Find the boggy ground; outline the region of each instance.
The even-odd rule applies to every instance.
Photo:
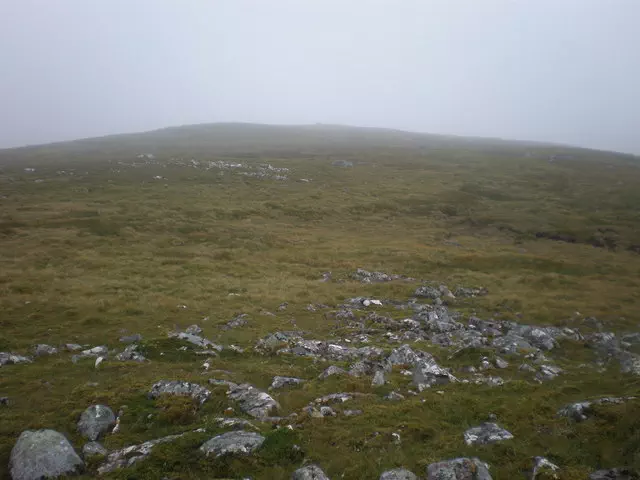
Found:
[[[640,169],[630,159],[579,151],[550,163],[548,150],[522,147],[521,153],[495,155],[464,150],[381,152],[376,153],[215,156],[201,150],[142,159],[131,153],[69,160],[22,153],[18,164],[6,153],[0,176],[0,351],[31,356],[34,362],[0,366],[0,397],[8,397],[8,405],[0,405],[0,470],[7,479],[10,452],[21,431],[48,427],[63,433],[80,453],[85,441],[75,428],[81,413],[92,404],[104,404],[121,413],[119,431],[101,439],[108,451],[173,434],[190,432],[175,441],[156,446],[148,457],[131,467],[104,474],[104,478],[287,478],[304,463],[317,462],[331,478],[378,478],[383,471],[402,465],[423,477],[430,463],[457,457],[477,457],[489,464],[494,479],[525,478],[535,456],[544,456],[558,466],[560,479],[583,479],[594,470],[624,466],[640,468],[640,405],[637,400],[597,405],[582,423],[556,414],[565,404],[604,397],[639,396],[640,376],[621,372],[619,357],[598,341],[597,332],[615,332],[618,340],[639,330],[640,274],[639,236]],[[357,359],[277,352],[288,344],[255,351],[258,340],[276,332],[302,332],[302,336],[352,348],[370,346],[382,349],[381,361],[404,343],[430,354],[459,381],[418,390],[401,365],[385,373],[386,384],[372,387],[372,375],[317,377],[331,364],[348,370]],[[558,338],[542,363],[524,357],[538,348],[509,354],[493,347],[495,332],[476,348],[443,345],[439,330],[407,302],[433,307],[433,299],[413,295],[420,285],[485,288],[487,295],[443,297],[444,306],[466,332],[471,317],[496,321],[505,332],[508,323],[569,328],[576,335]],[[197,447],[224,430],[215,420],[224,415],[249,419],[267,440],[250,456],[205,457]],[[271,414],[290,418],[263,422],[251,418],[226,394],[228,387],[208,383],[210,378],[249,383],[266,392],[276,375],[305,379],[303,384],[270,391],[280,407]],[[152,385],[162,379],[195,382],[212,391],[201,407],[187,397],[147,398]],[[466,445],[462,434],[491,417],[515,438],[487,445]],[[341,391],[367,394],[333,406],[337,416],[317,418],[303,409],[316,398]],[[199,348],[167,335],[194,324],[202,328],[201,336],[225,347],[219,354],[197,355]],[[70,342],[89,348],[105,344],[112,351],[96,370],[93,357],[76,361],[61,346]],[[126,347],[118,339],[126,334],[142,334],[139,347],[148,362],[120,361],[114,357]],[[410,277],[386,282],[363,283],[352,275],[359,268]],[[520,370],[522,364],[558,366],[563,371],[554,378],[536,381],[536,373]],[[377,321],[371,312],[391,320],[417,319],[416,329]],[[58,354],[32,357],[35,344],[58,346]],[[382,305],[347,305],[355,296],[382,300]],[[476,384],[477,375],[502,377],[503,385]],[[94,476],[104,458],[88,459],[86,477]],[[623,348],[630,354],[640,353],[633,337],[627,336]],[[246,313],[246,324],[226,329],[228,321]],[[462,367],[480,368],[484,356],[493,368],[473,373]],[[406,398],[395,402],[383,398],[394,390]],[[353,167],[331,166],[334,159],[353,161]],[[344,409],[362,410],[362,415],[344,416]],[[355,317],[335,316],[347,306]],[[494,365],[498,357],[510,364],[502,370]]]

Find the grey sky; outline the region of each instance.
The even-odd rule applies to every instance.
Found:
[[[0,11],[0,147],[4,147],[150,129],[179,124],[225,121],[280,123],[333,123],[398,128],[418,131],[552,141],[640,154],[640,0],[38,0],[1,0]]]

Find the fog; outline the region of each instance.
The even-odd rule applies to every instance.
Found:
[[[81,0],[1,0],[0,9],[0,148],[196,123],[230,121],[294,124],[319,122],[397,128],[415,131],[547,141],[635,153],[640,153],[640,0]]]

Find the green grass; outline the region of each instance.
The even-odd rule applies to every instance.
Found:
[[[346,332],[321,311],[307,312],[307,303],[335,305],[360,294],[406,301],[419,282],[362,285],[347,278],[358,266],[450,285],[484,285],[491,292],[485,297],[455,301],[452,308],[485,317],[498,316],[532,324],[580,325],[577,314],[598,317],[610,331],[637,331],[640,320],[640,255],[628,249],[640,242],[640,165],[621,155],[571,149],[574,159],[548,163],[547,157],[557,147],[483,143],[469,146],[393,138],[371,131],[365,140],[309,132],[288,142],[264,132],[247,148],[235,137],[218,150],[201,134],[179,130],[181,140],[136,137],[0,152],[0,351],[27,352],[35,343],[78,343],[122,348],[117,339],[125,333],[142,333],[149,364],[106,362],[96,371],[91,360],[72,365],[69,354],[37,359],[32,365],[5,366],[0,370],[0,396],[11,396],[12,406],[0,408],[0,472],[5,479],[9,455],[17,436],[25,429],[52,427],[66,434],[79,451],[83,442],[74,429],[79,413],[95,401],[125,410],[120,433],[105,438],[110,449],[206,426],[208,434],[190,433],[177,442],[159,446],[146,461],[105,478],[288,478],[305,458],[319,463],[332,478],[377,478],[384,469],[403,465],[422,475],[428,463],[456,456],[477,456],[489,463],[495,479],[521,478],[533,455],[545,455],[561,466],[561,479],[582,479],[593,469],[625,465],[640,468],[638,402],[598,408],[595,417],[578,425],[555,417],[556,410],[568,402],[608,395],[639,395],[640,379],[622,375],[612,363],[605,373],[578,365],[593,361],[595,353],[579,342],[566,342],[549,356],[568,373],[540,386],[518,371],[519,358],[507,358],[512,365],[500,374],[512,381],[499,388],[470,385],[448,385],[396,403],[381,399],[393,387],[405,393],[411,380],[394,371],[385,387],[373,389],[368,378],[315,379],[327,364],[281,355],[258,356],[251,348],[257,339],[273,331],[292,329],[292,320],[312,338],[338,338]],[[276,394],[283,414],[298,412],[315,397],[344,390],[373,394],[335,408],[363,409],[363,416],[314,419],[301,415],[293,432],[258,423],[267,440],[255,457],[203,459],[196,447],[219,431],[213,421],[229,406],[222,388],[213,388],[214,397],[199,410],[186,400],[148,400],[144,394],[159,379],[181,379],[205,383],[210,375],[201,373],[204,358],[178,349],[182,344],[166,338],[168,331],[197,322],[212,341],[246,347],[245,355],[222,353],[211,368],[232,371],[228,379],[267,388],[274,375],[300,376],[310,381]],[[250,178],[214,169],[205,171],[170,164],[170,157],[275,165],[291,169],[289,181]],[[462,431],[485,420],[491,412],[516,436],[513,441],[485,447],[465,447]],[[448,351],[420,343],[446,367],[476,364],[483,351],[467,351],[451,359]],[[248,325],[235,330],[220,328],[238,313],[248,313]],[[132,167],[136,153],[155,152],[158,164]],[[356,162],[351,169],[330,166],[336,157]],[[382,310],[397,320],[409,316],[409,311]],[[319,282],[324,271],[345,282]],[[389,350],[394,347],[377,336],[373,342]],[[402,436],[400,446],[391,442],[394,431]],[[573,242],[548,239],[561,233]],[[56,174],[75,169],[75,176]],[[288,310],[276,309],[287,300]]]

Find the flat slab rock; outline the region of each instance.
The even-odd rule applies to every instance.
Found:
[[[155,399],[162,395],[169,395],[190,396],[201,405],[209,399],[211,395],[211,392],[198,384],[187,382],[161,380],[153,385],[148,395],[148,398]]]
[[[71,476],[81,473],[84,469],[84,463],[66,438],[60,433],[53,430],[38,430],[36,431],[24,431],[18,439],[11,452],[9,466],[12,480],[38,480],[46,478],[56,478],[60,476]]]
[[[314,464],[310,464],[295,471],[292,476],[290,480],[330,480],[323,470],[318,466]]]
[[[633,399],[636,397],[604,397],[596,400],[579,402],[566,405],[557,412],[557,415],[567,417],[578,422],[587,420],[592,411],[592,405],[615,404],[620,404]]]
[[[146,458],[151,452],[154,446],[159,444],[171,442],[183,436],[185,434],[177,434],[148,441],[141,444],[130,446],[110,453],[104,463],[98,467],[98,473],[102,475],[122,468],[129,467]]]
[[[430,464],[427,468],[427,480],[492,480],[488,465],[476,458],[458,458]]]
[[[627,468],[612,468],[614,469],[601,470],[594,472],[589,475],[589,480],[636,480],[640,479],[640,473]]]
[[[241,384],[230,388],[227,394],[229,398],[239,403],[241,410],[255,418],[260,418],[267,417],[272,410],[279,408],[279,406],[275,399],[266,393],[249,384]]]
[[[261,446],[265,439],[263,436],[253,432],[237,431],[225,433],[212,438],[203,444],[199,449],[207,456],[212,455],[216,457],[228,454],[249,454]]]
[[[293,377],[275,376],[269,389],[278,389],[283,387],[287,385],[296,385],[300,384],[304,382],[304,380],[297,378]]]
[[[28,357],[22,356],[17,354],[5,352],[0,352],[0,366],[14,364],[26,363],[30,363],[33,361]]]
[[[223,347],[207,339],[191,333],[183,332],[173,332],[169,333],[169,338],[176,338],[190,343],[201,348],[212,349],[219,352],[223,350]]]
[[[468,429],[464,433],[464,440],[467,445],[478,444],[489,444],[511,439],[515,438],[511,433],[494,423],[483,423],[482,425]]]

